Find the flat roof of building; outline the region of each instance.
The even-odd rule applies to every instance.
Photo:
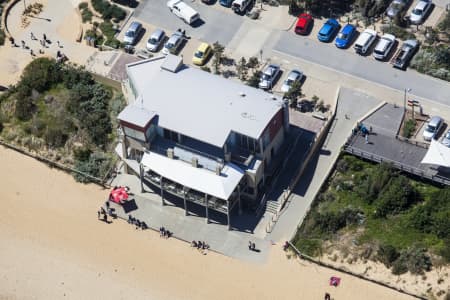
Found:
[[[165,57],[159,57],[127,65],[127,71],[130,81],[138,95],[136,106],[142,105],[149,111],[154,112],[158,117],[159,126],[222,148],[232,130],[236,132],[257,139],[259,138],[270,121],[283,105],[283,101],[278,97],[266,92],[220,76],[186,65],[181,65],[175,73],[162,67],[165,61]],[[168,60],[174,61],[173,56],[168,55]],[[132,119],[126,121],[133,123]]]

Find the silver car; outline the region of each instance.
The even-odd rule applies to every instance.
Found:
[[[403,12],[409,4],[410,0],[393,0],[389,6],[386,11],[386,15],[391,18],[395,18],[398,14]]]
[[[170,53],[172,54],[176,54],[178,51],[182,43],[184,38],[182,33],[181,33],[177,31],[172,34],[167,42],[166,42],[162,51],[162,53],[166,55]]]
[[[165,32],[161,29],[156,29],[150,36],[147,42],[147,44],[146,46],[148,50],[154,52],[158,51],[165,37]]]
[[[431,8],[432,4],[431,0],[420,0],[412,11],[410,16],[410,20],[412,24],[420,24],[424,22],[426,16]]]
[[[443,120],[441,117],[437,116],[433,116],[426,126],[423,132],[423,136],[424,140],[429,141],[430,141],[435,138],[441,128],[443,124]]]
[[[442,140],[442,144],[448,147],[450,147],[450,131],[449,129]]]
[[[142,30],[142,24],[138,22],[134,21],[133,21],[125,33],[123,40],[125,44],[129,45],[133,45],[136,44],[138,38]]]
[[[280,65],[270,64],[264,70],[261,75],[259,83],[259,88],[264,89],[271,89],[274,85],[277,78],[281,71],[280,70]]]
[[[289,91],[294,83],[296,82],[300,82],[301,81],[303,77],[303,73],[301,71],[293,69],[288,75],[283,83],[282,88],[281,86],[281,91],[285,93]]]

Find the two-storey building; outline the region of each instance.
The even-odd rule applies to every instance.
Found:
[[[288,107],[282,100],[272,94],[209,73],[183,64],[182,57],[167,55],[127,65],[127,85],[129,105],[118,115],[121,129],[121,141],[116,150],[129,169],[140,175],[141,179],[159,189],[164,203],[164,194],[169,193],[183,199],[187,215],[188,211],[187,202],[193,202],[205,207],[208,222],[208,211],[212,209],[226,214],[230,225],[230,212],[236,205],[241,206],[245,200],[251,204],[256,202],[264,185],[269,169],[273,169],[274,159],[282,146],[289,127]]]

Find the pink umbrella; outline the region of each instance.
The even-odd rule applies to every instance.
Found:
[[[110,200],[116,203],[120,203],[125,200],[127,200],[129,196],[124,187],[120,187],[116,189],[113,189],[110,194]]]

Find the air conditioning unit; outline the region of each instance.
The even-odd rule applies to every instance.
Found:
[[[174,150],[172,148],[168,148],[170,149],[167,149],[167,157],[171,159],[175,158],[174,157]]]
[[[193,167],[197,168],[198,166],[198,158],[196,157],[192,157],[191,162]]]

